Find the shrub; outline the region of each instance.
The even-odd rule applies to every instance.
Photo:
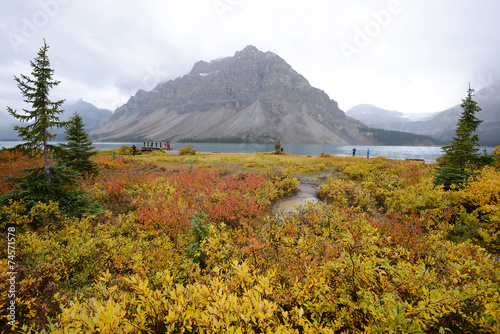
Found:
[[[180,156],[181,155],[195,155],[196,153],[196,148],[193,146],[189,144],[188,144],[183,148],[178,148]]]
[[[327,180],[325,187],[340,204],[309,203],[288,214],[269,215],[267,209],[274,200],[293,191],[298,181],[287,172],[298,167],[278,165],[259,173],[228,170],[174,168],[167,175],[159,169],[146,168],[133,158],[124,165],[135,169],[106,170],[95,180],[86,180],[94,195],[114,210],[78,218],[69,218],[60,213],[56,203],[41,204],[30,211],[16,201],[2,208],[1,214],[17,232],[17,303],[23,328],[14,328],[25,333],[130,332],[157,333],[167,332],[316,333],[383,333],[500,332],[500,306],[498,296],[500,277],[497,261],[483,248],[470,241],[456,243],[446,239],[447,223],[461,222],[475,227],[477,232],[494,227],[491,220],[498,190],[496,168],[484,169],[476,180],[450,198],[440,187],[433,190],[426,166],[418,166],[404,174],[405,162],[383,160],[355,165],[342,158],[331,158],[331,166],[363,170],[364,180],[355,183],[343,178]],[[354,202],[376,193],[387,213],[374,215]],[[7,292],[8,283],[4,269],[0,289]],[[32,220],[45,221],[37,230],[30,227]],[[0,266],[8,269],[5,251],[0,258]],[[0,331],[9,332],[13,329],[2,321]],[[427,228],[434,214],[437,218],[435,228]],[[0,238],[0,247],[7,250],[7,238]],[[7,300],[4,293],[0,306],[5,307]]]
[[[110,158],[106,156],[98,156],[94,159],[98,164],[99,167],[105,169],[121,169],[126,168],[125,163],[122,157],[118,157],[112,156],[114,157]]]
[[[319,187],[318,192],[319,196],[333,203],[338,206],[345,207],[359,207],[365,210],[369,210],[373,205],[371,204],[373,201],[368,195],[364,194],[361,188],[356,186],[354,182],[332,177],[329,175],[327,178],[327,182]]]
[[[497,146],[493,152],[494,159],[493,166],[498,170],[500,170],[500,146]]]
[[[494,252],[500,253],[500,174],[494,169],[490,167],[485,167],[475,181],[469,181],[465,187],[460,192],[460,204],[464,207],[463,220],[456,223],[461,223],[467,225],[467,230],[473,233],[470,237],[479,239],[481,245]]]
[[[211,163],[207,162],[205,163],[200,163],[195,166],[199,169],[208,169],[213,167],[213,165]]]
[[[133,153],[133,148],[129,146],[123,145],[119,148],[114,150],[115,153],[121,155],[132,155]]]

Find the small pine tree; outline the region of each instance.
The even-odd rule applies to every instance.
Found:
[[[473,176],[476,170],[483,165],[480,154],[479,135],[475,133],[478,127],[483,121],[477,118],[475,114],[481,110],[476,101],[473,100],[474,90],[469,86],[467,96],[462,102],[461,106],[463,109],[462,115],[457,124],[457,128],[451,144],[442,147],[444,154],[439,163],[435,176],[434,183],[437,185],[443,185],[447,190],[455,186],[459,187],[467,182],[468,178]]]
[[[274,145],[275,151],[276,154],[280,154],[281,146],[281,140],[277,140],[279,141],[276,141]]]
[[[68,142],[65,144],[61,144],[58,146],[62,149],[56,154],[59,161],[67,167],[74,170],[84,177],[89,176],[96,176],[99,171],[98,164],[90,160],[90,157],[98,153],[94,149],[87,133],[84,128],[85,126],[81,117],[78,113],[74,113],[69,122],[66,128],[66,136],[64,139]]]

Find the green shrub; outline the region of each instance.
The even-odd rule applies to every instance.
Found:
[[[193,146],[189,144],[188,144],[183,148],[178,148],[180,156],[181,155],[195,155],[197,149]]]

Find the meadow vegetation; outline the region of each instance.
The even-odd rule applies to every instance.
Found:
[[[35,333],[408,333],[500,333],[500,156],[497,149],[495,163],[477,171],[464,188],[449,190],[434,185],[434,165],[416,161],[329,156],[309,157],[269,153],[245,154],[194,154],[174,155],[158,152],[132,157],[125,147],[115,151],[100,152],[91,159],[101,168],[98,176],[79,179],[79,188],[102,208],[99,212],[74,217],[61,213],[57,202],[40,203],[27,209],[21,201],[12,201],[0,211],[1,232],[14,225],[17,232],[17,331]],[[271,209],[276,202],[297,191],[298,180],[305,175],[322,179],[318,194],[323,201],[296,208],[293,212],[273,215]],[[19,169],[38,166],[44,162],[5,151],[0,153],[0,175],[21,175]],[[0,290],[7,291],[7,255],[2,251]],[[1,179],[0,193],[5,194],[17,185]],[[6,310],[7,298],[2,294],[1,309]],[[2,237],[0,248],[7,249],[7,239]],[[11,326],[2,325],[6,332]]]

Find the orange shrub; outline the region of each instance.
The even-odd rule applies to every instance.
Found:
[[[122,169],[126,167],[124,163],[124,159],[120,156],[113,158],[108,157],[104,156],[96,156],[94,160],[98,163],[99,167],[100,167],[104,169]]]
[[[3,194],[15,188],[15,183],[5,180],[5,176],[12,176],[21,177],[27,174],[21,170],[36,167],[42,167],[43,162],[40,158],[34,159],[28,157],[20,153],[14,153],[7,151],[0,151],[0,194]]]
[[[266,177],[252,173],[238,174],[230,172],[206,170],[184,171],[173,175],[168,181],[175,191],[167,192],[154,192],[154,196],[143,193],[137,203],[136,217],[145,227],[153,230],[159,229],[171,235],[172,237],[176,236],[188,227],[192,217],[195,212],[201,211],[209,215],[211,221],[218,223],[223,223],[233,227],[239,226],[244,220],[263,214],[264,205],[255,195],[260,186],[266,181]]]

